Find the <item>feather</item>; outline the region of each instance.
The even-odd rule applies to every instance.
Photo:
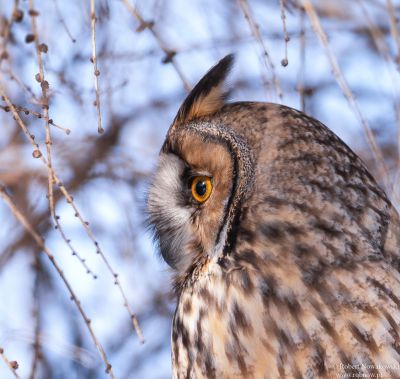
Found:
[[[225,80],[234,62],[234,55],[231,54],[226,56],[207,72],[204,77],[200,80],[189,94],[181,106],[174,121],[171,129],[180,124],[202,117],[214,114],[225,104],[226,94],[224,87]]]

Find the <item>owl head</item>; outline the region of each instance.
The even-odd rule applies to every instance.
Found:
[[[254,166],[251,152],[245,140],[238,131],[237,122],[232,122],[229,118],[219,119],[215,116],[224,111],[225,101],[224,82],[233,62],[233,55],[228,55],[207,72],[192,90],[182,104],[168,132],[160,153],[158,166],[149,190],[147,203],[150,223],[152,227],[162,255],[166,262],[181,275],[197,262],[207,259],[218,258],[231,249],[235,243],[236,231],[240,216],[241,204],[251,191]]]

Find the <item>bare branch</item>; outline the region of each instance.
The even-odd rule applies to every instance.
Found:
[[[163,63],[171,63],[178,75],[182,81],[184,86],[187,91],[191,91],[191,86],[189,83],[182,70],[176,61],[175,57],[177,53],[176,51],[171,49],[166,46],[161,37],[158,33],[154,28],[154,21],[145,21],[137,9],[137,8],[130,4],[128,0],[122,0],[128,10],[139,22],[139,26],[137,29],[138,32],[148,29],[151,33],[155,39],[159,46],[165,54],[165,59],[164,57]]]
[[[283,59],[281,61],[282,66],[286,67],[289,63],[288,58],[288,43],[290,40],[290,38],[287,31],[286,21],[285,6],[285,0],[279,0],[281,17],[283,29],[284,37],[285,55]]]
[[[396,12],[392,0],[387,0],[387,10],[389,18],[390,24],[390,28],[393,39],[397,47],[397,54],[396,61],[399,68],[400,70],[400,35],[399,31],[397,27],[397,23],[398,21],[396,17]]]
[[[103,133],[104,131],[102,126],[101,109],[100,98],[99,79],[100,71],[97,66],[96,43],[96,29],[95,27],[96,23],[95,4],[95,0],[90,0],[90,16],[91,22],[92,44],[92,55],[91,60],[93,64],[94,82],[96,96],[95,105],[97,110],[98,128],[98,133]]]
[[[18,365],[19,366],[17,361],[10,361],[6,356],[2,347],[0,347],[0,355],[5,363],[13,374],[15,378],[20,379],[20,377],[16,371],[18,369]]]
[[[79,220],[84,228],[88,237],[93,243],[96,249],[96,253],[100,256],[113,278],[114,282],[118,289],[123,299],[123,303],[130,317],[133,326],[141,342],[144,343],[144,338],[137,319],[128,302],[127,297],[120,281],[117,273],[112,267],[101,248],[92,231],[89,226],[89,222],[85,220],[76,205],[72,196],[68,191],[52,167],[51,167],[53,179],[61,192],[74,211],[75,215]],[[21,128],[34,148],[33,154],[34,158],[40,159],[45,166],[49,167],[46,159],[42,153],[39,145],[35,140],[33,135],[29,131],[23,122],[14,106],[6,94],[2,86],[0,84],[0,94],[10,109],[17,123]],[[57,221],[57,219],[54,215],[54,220]]]
[[[48,49],[44,43],[39,43],[39,35],[37,29],[36,17],[38,17],[39,13],[34,6],[34,0],[29,0],[29,14],[31,18],[32,35],[33,33],[39,71],[40,72],[36,75],[36,79],[40,84],[42,92],[42,100],[41,98],[43,112],[45,123],[45,127],[46,139],[45,139],[47,158],[48,182],[48,203],[51,217],[55,219],[54,197],[53,186],[54,182],[52,164],[52,156],[51,152],[52,140],[49,122],[49,105],[48,92],[49,84],[45,79],[43,63],[42,57],[42,53],[47,53]]]
[[[0,196],[8,206],[15,217],[28,232],[48,258],[60,277],[64,283],[70,295],[71,299],[75,304],[84,321],[92,339],[94,344],[98,350],[103,361],[106,367],[106,371],[110,376],[111,378],[115,378],[111,365],[103,348],[91,326],[91,321],[84,310],[79,299],[78,298],[60,266],[56,260],[53,253],[45,244],[43,239],[35,230],[24,215],[17,207],[11,198],[7,193],[4,187],[0,185]]]
[[[266,47],[266,45],[262,37],[258,23],[255,20],[247,0],[238,0],[241,8],[243,12],[245,18],[249,25],[251,32],[256,40],[259,44],[261,48],[263,55],[263,61],[267,69],[267,70],[271,71],[272,79],[275,88],[276,94],[280,100],[283,97],[282,91],[279,80],[276,74],[274,65]]]
[[[354,95],[348,85],[344,77],[337,60],[329,45],[327,35],[323,29],[318,16],[312,4],[309,0],[304,0],[303,3],[304,8],[309,18],[314,31],[317,35],[323,47],[331,65],[333,73],[338,84],[349,104],[355,113],[362,126],[372,153],[379,170],[383,175],[384,182],[386,183],[387,188],[389,188],[388,184],[389,174],[384,161],[382,153],[369,126],[368,122],[363,115]]]
[[[23,113],[26,115],[32,115],[39,119],[45,118],[43,114],[32,110],[25,107],[14,104],[13,105],[18,112]],[[51,119],[49,119],[49,125],[51,125],[63,131],[65,134],[69,135],[71,132],[71,130],[57,124]],[[10,112],[10,108],[7,106],[0,106],[0,109],[2,109],[6,112]]]

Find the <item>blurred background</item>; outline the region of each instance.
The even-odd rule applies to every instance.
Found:
[[[400,0],[237,0],[95,0],[0,0],[0,297],[0,378],[132,378],[165,379],[171,377],[170,356],[170,329],[175,300],[171,290],[171,272],[159,257],[145,224],[146,189],[157,162],[157,156],[167,130],[187,92],[213,64],[228,53],[236,52],[236,63],[230,81],[231,99],[278,102],[303,110],[326,124],[359,154],[398,207],[399,203],[400,95]],[[90,321],[85,322],[63,280],[44,250],[54,258]],[[90,335],[88,324],[98,340],[97,347]],[[99,343],[104,348],[106,359],[98,351]],[[141,331],[134,326],[137,317]]]

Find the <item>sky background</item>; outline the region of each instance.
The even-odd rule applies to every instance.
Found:
[[[89,1],[34,0],[39,41],[49,47],[43,57],[45,78],[49,83],[49,114],[54,123],[70,130],[70,135],[55,127],[51,127],[53,168],[74,198],[74,202],[116,273],[132,310],[138,317],[146,342],[141,344],[133,328],[112,274],[96,252],[96,248],[70,205],[55,186],[56,212],[66,236],[90,269],[88,273],[54,227],[48,208],[47,193],[47,170],[41,161],[32,157],[33,148],[0,100],[0,181],[21,211],[45,240],[78,296],[91,321],[91,325],[107,354],[117,378],[165,379],[171,377],[169,339],[175,300],[171,292],[171,272],[159,257],[145,224],[146,189],[157,162],[157,156],[169,126],[187,93],[182,79],[171,62],[165,62],[165,51],[175,51],[173,61],[192,87],[210,67],[228,53],[236,53],[236,63],[229,81],[232,101],[247,100],[277,102],[304,110],[327,125],[360,155],[397,205],[399,193],[397,185],[399,138],[400,77],[399,72],[400,42],[390,25],[391,16],[400,17],[400,2],[395,0],[315,0],[312,4],[329,39],[328,46],[338,62],[342,73],[382,151],[388,171],[386,176],[374,162],[359,119],[338,85],[326,52],[312,28],[308,16],[295,0],[284,0],[287,32],[290,38],[287,47],[289,64],[285,67],[280,64],[285,55],[284,34],[279,1],[184,0],[96,1],[96,40],[102,122],[106,133],[98,134],[93,71]],[[20,225],[4,202],[0,201],[0,345],[9,359],[18,361],[18,374],[24,378],[106,378],[105,368],[83,321],[58,274]],[[20,115],[45,154],[45,129],[43,119],[36,118],[32,111],[42,113],[40,104],[41,90],[35,76],[39,71],[34,43],[25,43],[26,35],[33,33],[28,1],[0,0],[0,82],[12,102],[31,112]],[[262,41],[256,38],[244,16],[243,3],[251,8],[251,21],[258,24]],[[15,4],[25,14],[22,21],[9,24]],[[280,99],[272,84],[273,71],[279,80],[283,95]],[[140,31],[137,12],[154,26]],[[6,365],[0,361],[0,378],[14,377]],[[274,65],[274,71],[266,64],[263,43]],[[34,370],[35,355],[40,357]]]

